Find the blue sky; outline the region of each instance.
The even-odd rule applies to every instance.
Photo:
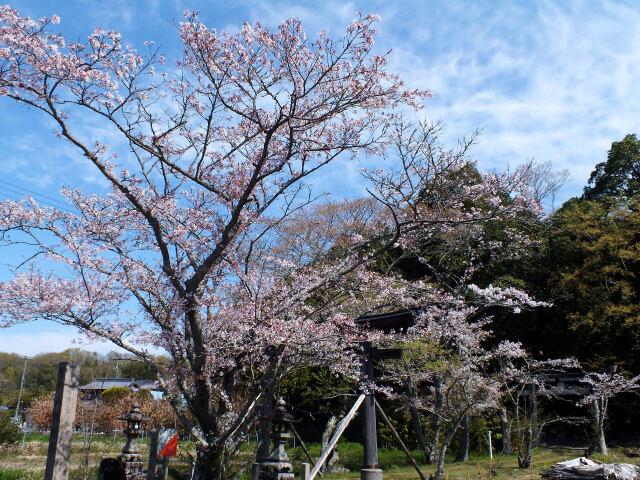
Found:
[[[466,133],[479,129],[483,132],[472,153],[484,170],[512,167],[532,158],[540,162],[551,161],[556,169],[568,169],[571,176],[555,205],[580,192],[595,164],[605,159],[610,143],[638,130],[640,103],[640,5],[636,2],[555,1],[351,1],[181,1],[47,1],[24,0],[11,3],[20,13],[37,18],[57,13],[62,19],[58,29],[71,41],[86,36],[97,26],[121,32],[126,42],[141,48],[144,40],[153,40],[174,60],[180,52],[176,26],[184,9],[200,11],[203,22],[220,30],[238,30],[244,20],[275,26],[288,16],[301,18],[309,37],[326,27],[337,37],[358,11],[381,14],[380,33],[376,41],[380,53],[392,49],[390,68],[400,74],[410,86],[431,89],[436,95],[419,115],[430,120],[439,120],[446,126],[445,142],[451,144]],[[61,184],[78,185],[89,191],[100,191],[105,187],[96,172],[70,147],[52,135],[53,126],[37,114],[0,97],[0,180],[22,187],[16,190],[0,182],[0,198],[18,197],[25,189],[58,199]],[[28,354],[70,347],[74,332],[40,322],[0,331],[0,350]],[[318,187],[331,191],[336,197],[360,195],[365,189],[358,173],[363,163],[341,161],[314,179]],[[98,124],[88,124],[87,129],[97,137],[109,136]],[[0,264],[15,258],[15,252],[0,250]],[[108,345],[92,345],[94,350],[109,351]],[[7,271],[0,269],[0,278],[7,278]]]

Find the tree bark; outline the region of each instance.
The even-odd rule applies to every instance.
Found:
[[[509,418],[505,407],[501,407],[499,411],[499,416],[501,424],[502,436],[502,455],[512,455],[513,453],[511,435],[511,423]]]
[[[321,442],[321,452],[325,451],[329,443],[334,432],[339,419],[336,415],[332,414],[326,424],[325,429],[323,432]],[[337,447],[332,450],[331,454],[327,460],[323,465],[320,470],[321,473],[330,473],[337,462],[339,458]]]
[[[531,416],[530,414],[531,434],[531,442],[534,449],[538,447],[539,445],[540,429],[539,424],[538,411],[536,391],[536,387],[532,383],[530,393],[531,391],[530,400],[530,408]]]
[[[435,409],[432,433],[429,445],[427,464],[432,464],[436,462],[439,449],[439,441],[441,422],[440,411],[441,413],[444,403],[444,396],[442,390],[442,380],[437,373],[434,378],[434,387],[436,400],[435,403]]]
[[[468,413],[463,417],[462,424],[462,436],[460,444],[460,449],[456,458],[456,462],[467,462],[469,459],[470,427],[469,426],[469,415]]]
[[[425,456],[425,461],[428,462],[429,458],[429,448],[423,430],[419,412],[415,405],[415,401],[417,397],[417,390],[410,375],[407,375],[406,387],[409,400],[409,410],[411,421],[411,425],[416,436],[419,447]]]
[[[599,401],[597,399],[592,402],[592,413],[593,417],[592,422],[592,436],[589,449],[589,454],[590,454],[597,450],[604,455],[608,454],[604,431],[604,417],[605,413]]]
[[[440,479],[444,479],[444,467],[445,457],[447,449],[461,422],[465,414],[457,419],[457,421],[452,425],[450,429],[447,433],[440,447],[438,458],[437,469],[436,474],[436,478]]]
[[[525,432],[525,447],[526,449],[524,458],[519,451],[518,458],[518,466],[522,469],[526,469],[530,467],[532,458],[532,429],[529,423]]]
[[[224,455],[223,448],[207,447],[200,448],[196,447],[196,460],[194,468],[194,473],[193,480],[222,480],[224,477]]]

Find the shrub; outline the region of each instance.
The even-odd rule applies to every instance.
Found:
[[[146,389],[141,389],[137,391],[133,395],[137,400],[141,401],[148,400],[152,400],[154,399],[153,395],[150,390]]]
[[[129,396],[130,392],[127,388],[121,387],[113,387],[103,391],[101,397],[102,401],[107,404],[112,404],[117,402]]]
[[[14,423],[9,415],[4,414],[0,414],[0,444],[11,444],[16,443],[20,440],[21,436],[21,431],[19,427]]]

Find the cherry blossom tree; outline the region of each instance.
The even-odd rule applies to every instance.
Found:
[[[495,353],[495,361],[498,367],[496,374],[502,383],[503,398],[498,410],[503,432],[503,454],[513,454],[513,445],[518,454],[518,464],[520,468],[530,468],[533,450],[537,446],[544,427],[555,422],[580,423],[582,418],[553,415],[542,415],[539,408],[539,399],[563,399],[564,396],[578,394],[575,390],[566,389],[558,385],[559,377],[570,372],[580,372],[581,366],[574,358],[538,360],[533,358],[517,343],[503,340]]]
[[[422,301],[427,305],[418,315],[416,324],[402,339],[405,351],[402,360],[387,362],[385,379],[400,387],[390,395],[402,401],[411,414],[413,427],[420,437],[424,437],[417,412],[424,411],[432,417],[431,434],[426,447],[425,454],[428,460],[437,464],[436,476],[443,478],[445,455],[454,436],[466,418],[496,407],[503,394],[504,384],[499,376],[492,373],[492,366],[498,358],[513,357],[522,351],[520,346],[511,342],[501,343],[497,349],[489,350],[485,345],[491,334],[489,328],[492,319],[482,313],[485,306],[506,306],[515,309],[541,305],[521,292],[502,293],[498,295],[496,289],[482,289],[470,288],[477,296],[456,296],[433,290],[422,295]]]
[[[91,338],[107,339],[152,367],[184,427],[197,438],[196,479],[220,479],[257,413],[261,395],[266,402],[277,379],[298,366],[323,364],[352,377],[359,371],[353,343],[375,335],[359,330],[352,320],[357,314],[390,306],[390,299],[418,301],[420,288],[366,268],[381,252],[429,233],[540,209],[525,196],[524,175],[479,175],[474,181],[460,182],[457,174],[470,166],[466,147],[450,151],[439,146],[432,131],[400,120],[397,111],[419,108],[428,91],[406,89],[398,76],[386,70],[387,57],[373,53],[376,15],[358,15],[341,39],[331,40],[325,31],[310,41],[296,18],[286,21],[276,30],[245,24],[237,35],[206,28],[197,15],[187,11],[178,31],[185,50],[181,59],[170,65],[151,43],[144,54],[123,43],[118,33],[97,28],[85,43],[69,42],[52,30],[59,17],[30,20],[8,6],[0,7],[0,95],[37,110],[55,123],[58,135],[75,147],[112,187],[110,193],[89,195],[70,187],[62,190],[69,203],[68,211],[39,206],[33,199],[0,202],[0,240],[3,245],[21,245],[28,253],[10,281],[0,284],[0,322],[5,326],[40,318],[75,327]],[[336,218],[342,233],[320,232],[294,256],[278,254],[289,220],[304,214],[315,197],[304,180],[342,155],[382,155],[389,145],[387,156],[400,158],[398,169],[368,171],[378,215],[364,219],[357,208]],[[88,118],[100,120],[117,140],[108,146],[83,126]],[[149,346],[164,350],[172,357],[168,374],[157,365]],[[514,292],[492,291],[483,293],[508,300]],[[430,202],[421,201],[431,191]]]
[[[589,389],[589,393],[582,397],[578,403],[579,405],[591,407],[593,431],[589,448],[589,452],[594,452],[596,449],[604,455],[608,454],[604,430],[605,423],[609,402],[612,397],[624,392],[633,392],[640,391],[640,375],[627,379],[615,372],[605,373],[589,372],[581,380]]]

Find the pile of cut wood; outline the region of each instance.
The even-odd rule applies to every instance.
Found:
[[[593,461],[584,457],[578,458],[558,463],[541,474],[542,478],[549,480],[588,480],[592,479],[599,480],[640,480],[640,467],[631,464],[621,463],[609,464]]]

